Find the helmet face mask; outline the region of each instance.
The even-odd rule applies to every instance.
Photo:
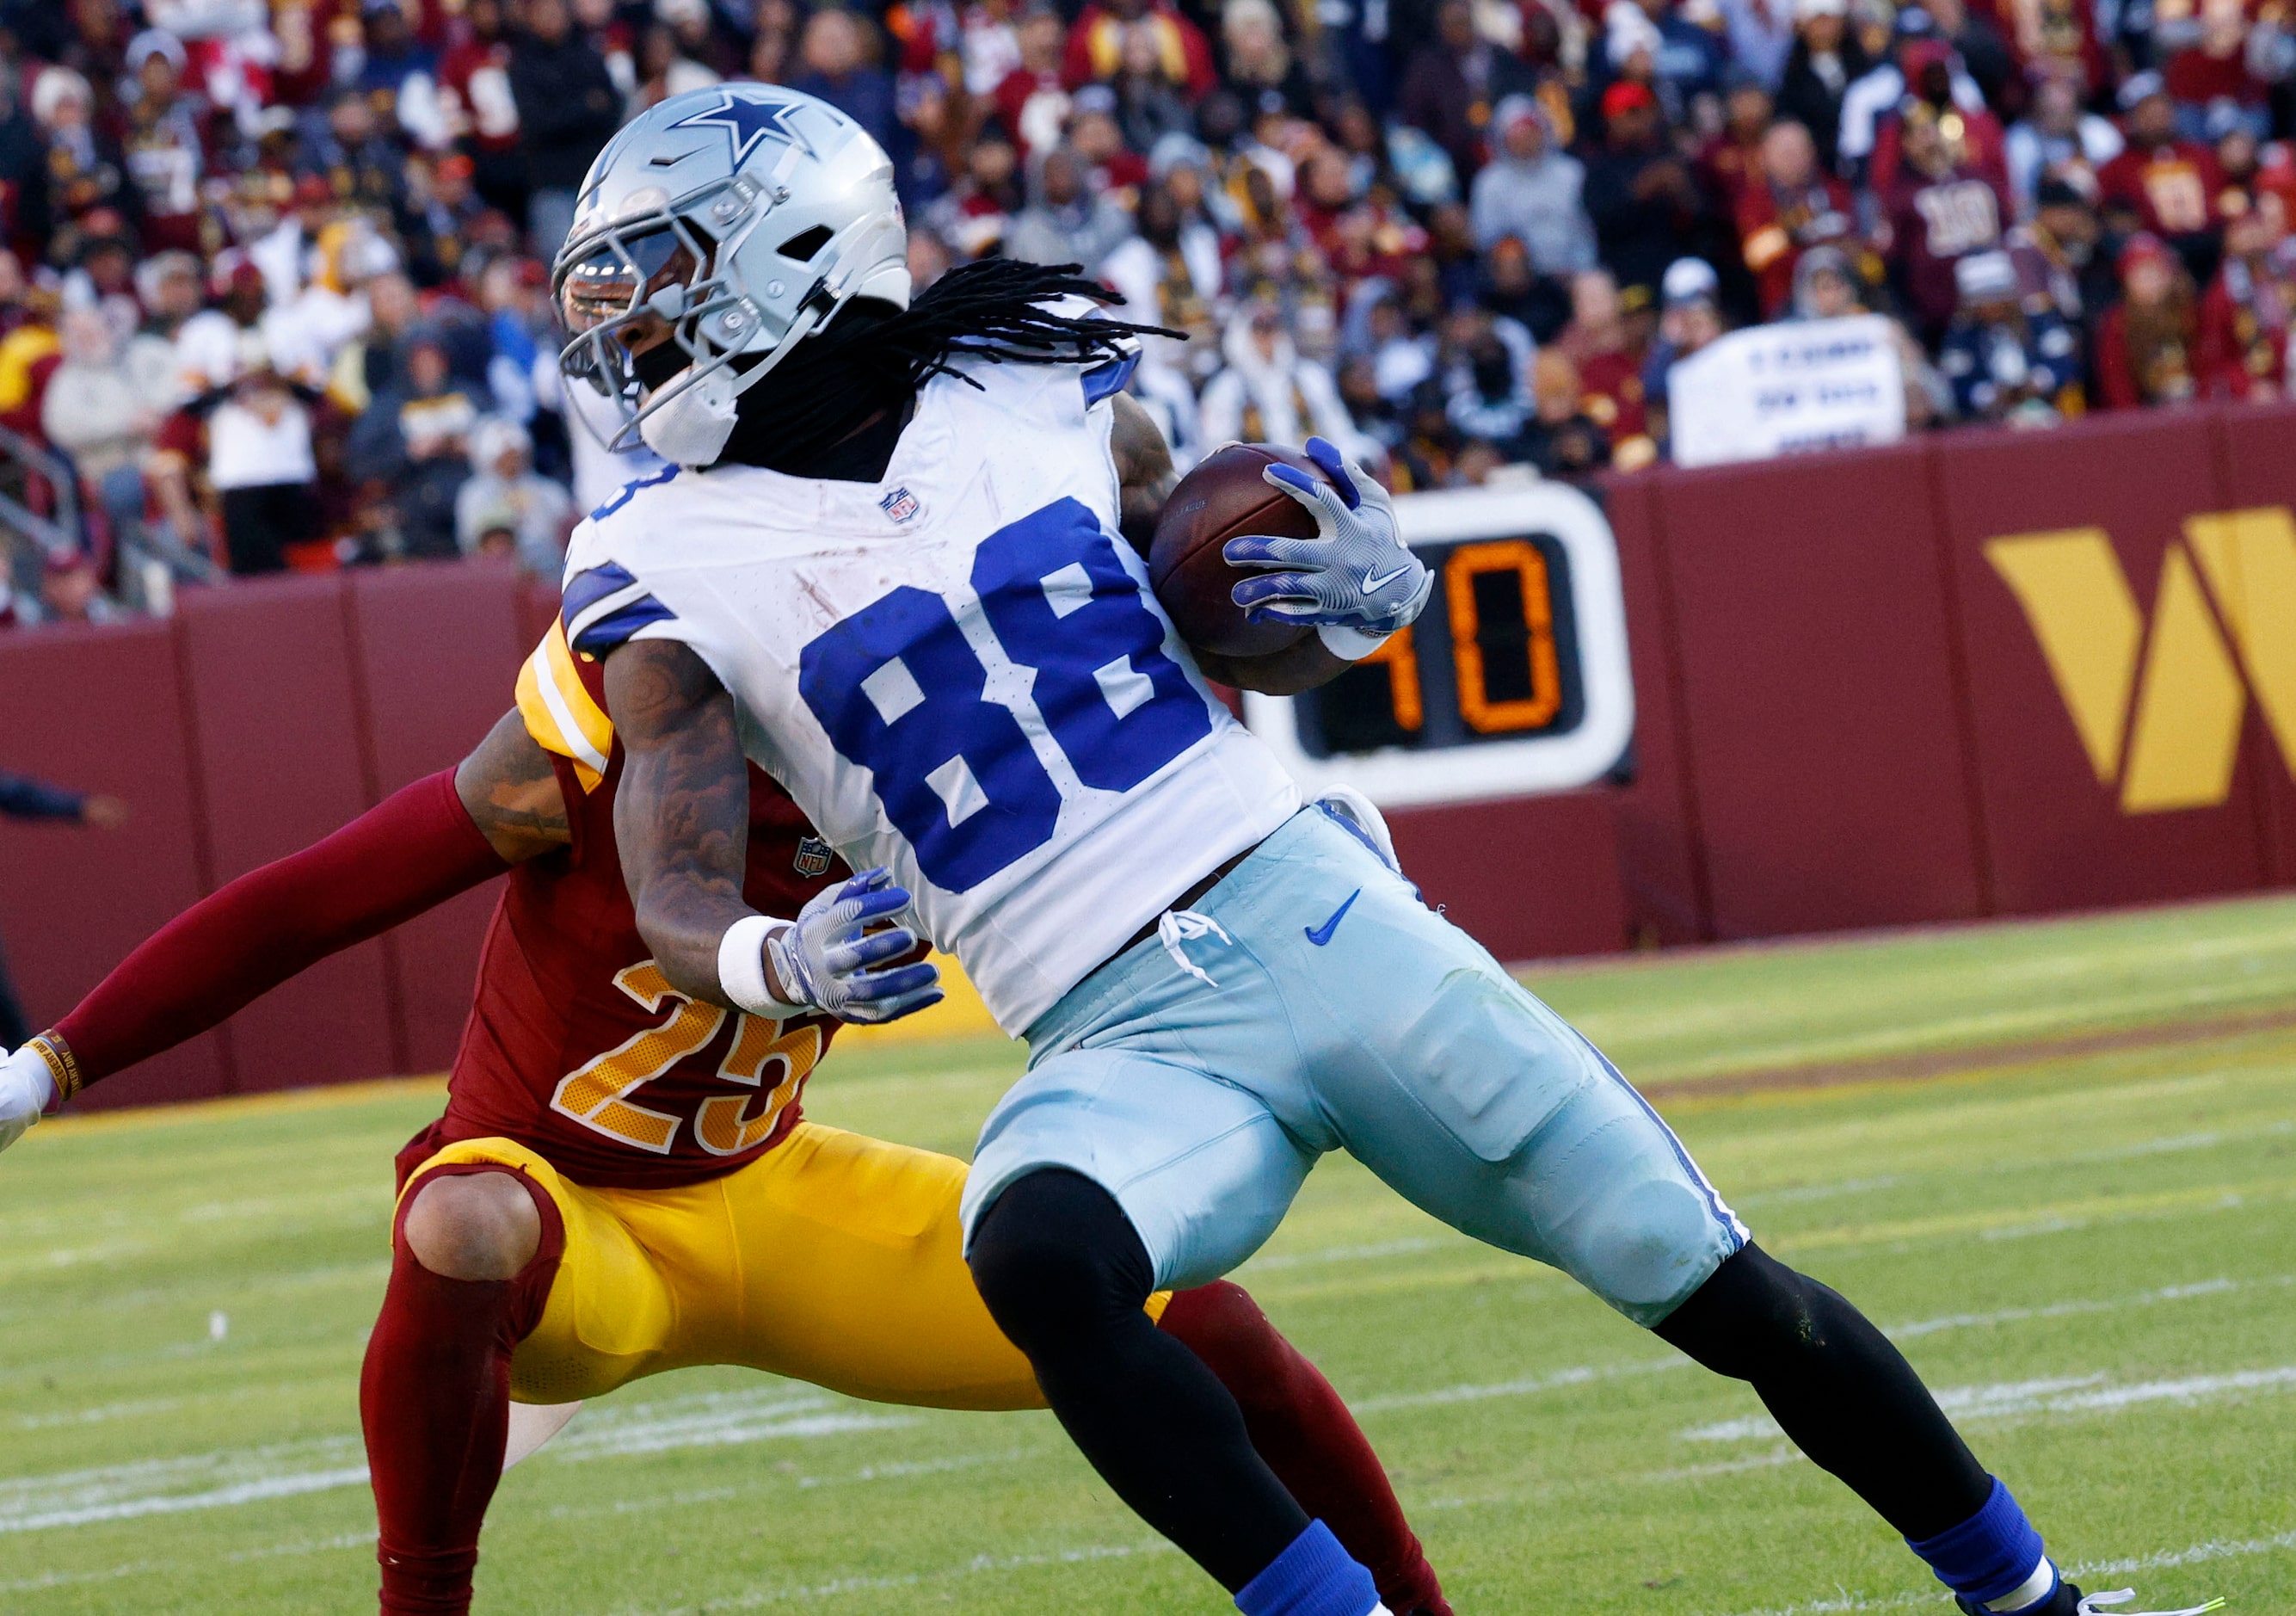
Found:
[[[824,103],[775,86],[733,84],[673,96],[634,120],[610,143],[586,177],[575,227],[555,261],[554,300],[570,339],[561,354],[561,371],[613,402],[622,419],[606,446],[619,451],[654,439],[646,423],[666,409],[690,409],[706,393],[730,426],[731,403],[859,294],[906,307],[906,235],[887,156],[857,124]]]

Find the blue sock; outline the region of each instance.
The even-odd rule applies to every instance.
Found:
[[[1329,1528],[1317,1520],[1235,1595],[1235,1604],[1243,1616],[1368,1616],[1380,1599],[1371,1572],[1349,1556]]]
[[[1920,1542],[1907,1538],[1908,1546],[1931,1567],[1939,1580],[1964,1598],[1981,1604],[2010,1595],[2035,1575],[2045,1556],[2044,1543],[2005,1485],[1996,1477],[1987,1503],[1971,1518],[1942,1533]]]

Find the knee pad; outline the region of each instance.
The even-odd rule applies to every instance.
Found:
[[[1713,1371],[1743,1380],[1779,1371],[1798,1356],[1823,1349],[1827,1341],[1833,1308],[1848,1306],[1828,1288],[1777,1261],[1751,1243],[1720,1266],[1710,1279],[1657,1328],[1658,1334]]]

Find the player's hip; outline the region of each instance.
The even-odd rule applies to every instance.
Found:
[[[1184,1064],[1255,1093],[1304,1146],[1318,1151],[1357,1144],[1351,1133],[1381,1111],[1398,1085],[1480,1157],[1502,1160],[1584,1087],[1609,1080],[1598,1054],[1463,931],[1424,906],[1414,887],[1321,811],[1308,808],[1292,817],[1193,906],[1089,978],[1029,1030],[1032,1070],[1070,1049],[1118,1049]]]
[[[963,1264],[957,1217],[964,1166],[953,1158],[805,1123],[776,1151],[709,1183],[679,1188],[613,1189],[574,1185],[529,1148],[505,1139],[465,1140],[438,1153],[410,1178],[452,1163],[491,1162],[524,1174],[559,1210],[564,1246],[540,1319],[512,1356],[512,1394],[521,1401],[555,1403],[594,1397],[644,1376],[697,1364],[750,1366],[876,1400],[975,1409],[1042,1406],[1026,1363],[989,1321]]]

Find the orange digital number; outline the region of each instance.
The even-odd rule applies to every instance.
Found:
[[[1424,715],[1420,675],[1412,628],[1406,627],[1391,635],[1373,653],[1360,660],[1358,666],[1385,665],[1389,670],[1392,716],[1397,725],[1405,731],[1416,732],[1422,727]]]
[[[1444,573],[1457,683],[1457,704],[1462,719],[1478,734],[1503,733],[1536,728],[1553,721],[1562,706],[1562,684],[1554,633],[1548,574],[1545,558],[1529,540],[1517,539],[1463,545],[1446,560]],[[1511,572],[1519,578],[1526,636],[1525,647],[1531,694],[1528,698],[1491,699],[1474,585],[1478,577]]]
[[[551,1097],[553,1109],[622,1143],[661,1155],[670,1152],[680,1120],[676,1115],[635,1103],[631,1094],[709,1045],[733,1012],[697,1001],[672,988],[656,963],[648,959],[616,972],[613,985],[652,1013],[673,1005],[668,1018],[593,1059],[562,1079]],[[818,1060],[823,1043],[819,1028],[807,1025],[784,1035],[778,1021],[738,1013],[734,1039],[718,1075],[751,1087],[763,1087],[768,1066],[777,1072],[758,1115],[745,1120],[742,1114],[752,1095],[718,1095],[704,1101],[695,1120],[696,1136],[706,1151],[730,1156],[767,1138],[778,1115]]]

